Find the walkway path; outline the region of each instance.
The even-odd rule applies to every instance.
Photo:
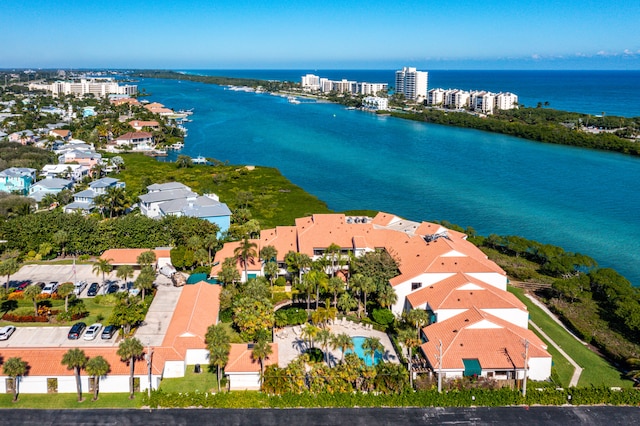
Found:
[[[561,355],[567,359],[568,362],[574,366],[574,372],[570,381],[569,387],[574,387],[578,385],[579,379],[581,374],[583,370],[561,347],[557,344],[533,322],[529,319],[529,324],[535,329],[553,346],[561,353]]]
[[[534,328],[553,346],[574,366],[574,371],[569,386],[577,386],[581,374],[583,370],[570,356],[533,322],[529,320],[530,325]],[[525,293],[525,296],[534,304],[542,310],[554,321],[558,324],[580,343],[587,346],[587,343],[578,338],[575,334],[564,325],[556,315],[552,312],[541,302],[537,298]]]

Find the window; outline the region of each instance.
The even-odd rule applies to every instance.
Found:
[[[418,289],[422,287],[422,283],[420,282],[413,282],[411,285],[411,289],[414,290]]]

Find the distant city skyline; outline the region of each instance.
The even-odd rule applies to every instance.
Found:
[[[3,33],[0,45],[0,68],[156,68],[179,69],[394,69],[407,65],[427,70],[442,69],[640,69],[640,3],[605,0],[564,1],[538,0],[507,1],[503,0],[440,2],[425,0],[401,0],[394,2],[378,0],[339,2],[334,0],[297,2],[278,0],[263,3],[255,0],[234,1],[116,0],[106,3],[95,3],[66,0],[51,2],[31,2],[3,0],[0,23]]]

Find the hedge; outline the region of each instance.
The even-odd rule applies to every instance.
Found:
[[[482,406],[490,407],[528,405],[632,405],[636,406],[640,404],[640,392],[636,389],[614,389],[603,387],[586,387],[584,388],[555,389],[545,388],[528,390],[526,397],[522,396],[520,392],[505,388],[497,390],[476,389],[470,390],[455,390],[438,394],[436,390],[409,392],[398,394],[355,393],[332,394],[328,393],[316,394],[307,393],[299,394],[269,395],[263,393],[246,391],[240,392],[206,393],[202,392],[166,393],[161,390],[152,392],[151,399],[145,394],[143,404],[155,408],[180,408],[193,407],[216,408],[326,408],[365,407],[459,407]]]

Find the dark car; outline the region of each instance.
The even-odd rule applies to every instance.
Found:
[[[30,281],[24,281],[19,284],[16,289],[18,291],[23,291],[31,284]]]
[[[105,294],[112,294],[118,292],[120,288],[117,284],[112,284],[106,289]]]
[[[99,284],[95,282],[91,284],[87,292],[87,296],[96,296],[98,292],[99,288]]]
[[[86,324],[83,322],[79,322],[75,324],[74,324],[70,330],[68,334],[68,339],[75,340],[79,339],[79,338],[86,327]]]
[[[112,338],[115,333],[116,333],[118,329],[116,326],[112,325],[107,325],[103,330],[101,335],[101,339],[107,340]]]

